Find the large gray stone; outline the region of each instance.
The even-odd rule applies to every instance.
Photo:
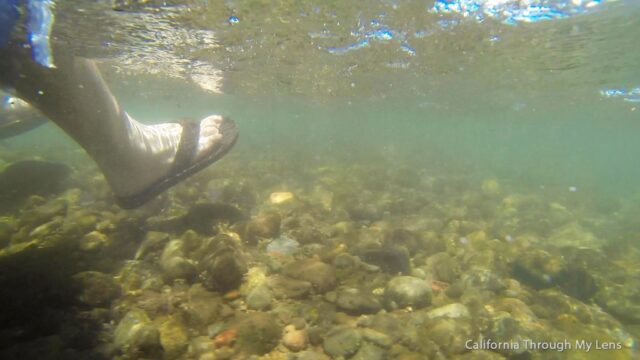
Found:
[[[385,305],[392,310],[409,306],[419,308],[429,305],[431,302],[432,294],[430,284],[426,281],[417,277],[407,276],[398,276],[389,281],[385,290],[384,298],[385,300]]]

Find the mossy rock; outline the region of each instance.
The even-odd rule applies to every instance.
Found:
[[[241,353],[261,355],[269,352],[275,348],[279,343],[282,332],[282,326],[273,315],[255,312],[240,319],[232,326],[237,329],[237,347]]]

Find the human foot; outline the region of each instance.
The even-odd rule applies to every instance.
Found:
[[[139,154],[131,154],[128,164],[119,171],[111,171],[105,172],[107,179],[116,195],[116,201],[121,208],[129,209],[138,207],[165,190],[206,167],[224,156],[233,146],[237,140],[238,134],[235,124],[232,120],[214,114],[198,122],[185,121],[181,123],[150,125],[143,125],[130,118],[132,126],[131,139],[136,145],[132,150]]]

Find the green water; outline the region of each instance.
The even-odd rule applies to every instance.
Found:
[[[606,194],[624,197],[635,196],[640,190],[640,150],[637,139],[639,113],[632,110],[635,106],[599,99],[595,92],[592,101],[573,102],[556,98],[552,102],[530,103],[520,110],[508,106],[483,108],[483,104],[464,104],[454,109],[439,109],[437,104],[420,105],[424,99],[410,96],[394,97],[378,101],[336,100],[320,104],[301,97],[249,97],[238,95],[207,95],[192,87],[193,95],[168,94],[158,106],[155,95],[123,94],[123,105],[134,117],[150,122],[168,121],[181,117],[200,118],[212,112],[229,115],[238,123],[242,135],[236,151],[253,151],[263,153],[273,148],[309,156],[329,154],[347,159],[353,153],[392,157],[404,166],[428,167],[430,161],[476,172],[529,186],[548,186],[567,190],[571,186],[577,186],[580,192]],[[64,134],[49,126],[11,142],[44,149],[62,144],[74,149],[74,144],[66,143]],[[173,90],[161,82],[152,86],[164,86],[169,94]],[[39,140],[46,137],[46,144]]]
[[[276,4],[249,1],[212,4],[186,1],[174,17],[175,7],[162,8],[155,17],[144,18],[140,15],[156,13],[132,5],[129,12],[111,13],[104,6],[87,3],[62,6],[56,29],[62,47],[74,43],[80,53],[101,56],[106,76],[125,109],[135,117],[154,123],[184,117],[198,118],[211,113],[225,113],[238,123],[242,137],[237,151],[276,148],[305,153],[386,153],[409,166],[423,166],[422,161],[446,162],[513,182],[523,181],[532,186],[576,187],[581,191],[628,197],[637,193],[640,180],[637,140],[638,104],[599,95],[604,88],[632,88],[638,85],[640,55],[637,1],[603,3],[596,11],[566,19],[506,25],[490,20],[478,23],[469,18],[450,28],[439,28],[437,21],[461,19],[454,15],[435,15],[429,12],[430,5],[417,2],[370,2],[357,6],[346,3],[281,2]],[[220,89],[225,94],[213,95],[189,81],[162,79],[167,76],[162,67],[180,58],[207,63],[223,72]],[[327,46],[345,46],[358,40],[348,34],[369,19],[379,19],[384,26],[402,32],[416,52],[412,57],[399,49],[402,40],[371,41],[371,46],[339,55],[327,53]],[[128,77],[110,71],[115,66],[126,74],[140,70],[116,62],[143,52],[157,75]],[[112,32],[77,32],[77,28],[97,15]],[[188,38],[188,29],[210,32],[217,45]],[[173,42],[170,35],[189,39],[194,44]],[[239,16],[239,24],[228,25],[229,15]],[[429,30],[425,37],[410,37],[413,32]],[[100,48],[92,45],[100,41],[112,45]],[[18,142],[32,138],[42,146],[37,133]],[[139,39],[154,30],[155,38]],[[162,62],[166,53],[176,57]],[[389,66],[401,62],[403,67]]]

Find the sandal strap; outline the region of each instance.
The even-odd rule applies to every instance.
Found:
[[[176,173],[180,172],[191,165],[195,157],[200,137],[200,123],[183,119],[180,123],[182,127],[182,132],[178,148],[172,165],[171,172]]]

